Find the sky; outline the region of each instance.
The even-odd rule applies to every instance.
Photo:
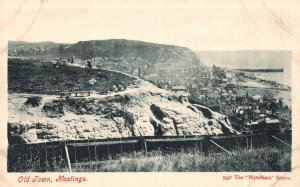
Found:
[[[190,0],[182,1],[154,1],[151,3],[144,1],[112,1],[109,3],[102,1],[84,1],[76,0],[72,1],[40,0],[33,0],[27,1],[15,0],[6,7],[7,19],[8,39],[34,42],[47,41],[52,41],[62,43],[73,43],[85,40],[122,39],[139,40],[150,42],[183,46],[196,50],[287,50],[291,49],[291,42],[290,13],[288,9],[289,4],[267,4],[262,1],[247,1],[247,3],[242,0],[237,2],[232,0],[222,1],[223,3],[215,3],[205,4]]]
[[[265,51],[260,50],[258,51],[249,51],[243,50],[245,51],[201,51],[197,52],[199,56],[203,63],[211,67],[214,65],[223,67],[236,69],[241,68],[257,69],[262,68],[283,68],[286,72],[290,73],[291,69],[292,51],[282,51],[284,50],[276,51],[269,51],[271,50]]]

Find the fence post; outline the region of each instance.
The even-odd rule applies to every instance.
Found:
[[[90,146],[87,146],[88,150],[88,157],[89,161],[91,161],[90,150]]]
[[[212,140],[210,140],[212,143],[221,149],[229,154],[233,154],[221,146],[217,144],[217,143]]]
[[[239,141],[237,137],[236,138],[236,142],[238,150],[240,146],[239,145]]]
[[[40,156],[39,147],[37,149],[38,154],[39,166],[40,167],[41,166],[40,162],[41,162]]]
[[[95,159],[97,162],[97,148],[95,144],[94,148],[95,154]]]
[[[102,145],[101,148],[101,153],[100,151],[101,159],[99,160],[103,160],[105,154],[104,153],[104,145]]]
[[[30,143],[30,160],[32,161],[33,158],[31,157],[33,156],[32,153],[32,148]]]
[[[291,145],[276,137],[272,135],[270,136],[273,137],[275,139],[288,146],[291,147]]]
[[[199,151],[203,152],[202,149],[202,142],[200,140],[200,147]]]
[[[62,162],[62,148],[60,148],[60,162]],[[61,145],[61,142],[60,143]]]
[[[147,155],[147,143],[148,142],[144,141],[144,146],[145,152]]]
[[[68,166],[70,172],[72,172],[70,160],[68,150],[67,145],[65,145],[65,149],[66,155]]]
[[[54,148],[52,148],[52,152],[53,156],[52,155],[53,159],[53,166],[56,172],[56,160]]]
[[[46,162],[47,163],[48,163],[47,154],[47,147],[46,145],[45,150]]]

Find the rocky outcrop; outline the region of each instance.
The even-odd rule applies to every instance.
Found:
[[[64,111],[62,102],[58,100],[53,100],[55,101],[45,103],[45,104],[42,109],[45,115],[50,118],[56,118],[60,117],[64,115]]]
[[[204,106],[193,104],[170,92],[161,89],[145,81],[139,80],[139,84],[122,91],[103,94],[93,94],[88,97],[72,97],[60,98],[54,95],[26,94],[9,94],[9,101],[8,138],[10,144],[23,143],[32,143],[62,140],[93,139],[110,138],[137,136],[148,136],[161,135],[165,136],[188,135],[226,134],[235,132],[226,116],[217,113]]]

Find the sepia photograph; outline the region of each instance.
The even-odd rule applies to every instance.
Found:
[[[218,4],[199,4],[194,1],[178,1],[173,5],[168,1],[159,1],[152,3],[143,1],[134,3],[130,2],[76,1],[72,3],[53,1],[17,1],[7,4],[7,22],[3,28],[7,29],[6,70],[7,79],[6,90],[7,118],[5,122],[6,130],[2,132],[6,151],[6,173],[18,174],[16,181],[29,184],[28,182],[80,182],[89,181],[83,173],[150,173],[196,173],[194,174],[233,172],[230,176],[224,174],[217,180],[275,181],[274,185],[280,181],[290,181],[295,179],[288,175],[298,166],[292,165],[294,147],[293,134],[295,124],[293,98],[293,54],[290,4],[241,1],[236,5],[228,1]],[[56,175],[55,180],[49,177],[39,178],[39,174],[49,173],[56,174],[62,173],[65,175]],[[66,176],[70,172],[82,174]]]
[[[82,41],[71,44],[63,44],[51,42],[37,42],[9,41],[8,72],[9,111],[8,128],[8,171],[22,172],[31,171],[85,171],[90,172],[113,171],[266,171],[291,171],[291,120],[290,51],[194,51],[185,47],[129,40],[110,39]],[[256,160],[252,165],[241,160]]]

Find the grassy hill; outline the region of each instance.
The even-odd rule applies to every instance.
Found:
[[[58,47],[61,44],[59,43],[52,42],[50,41],[38,42],[34,42],[18,41],[9,41],[8,43],[8,47],[10,51],[17,50],[21,50],[21,49],[25,50],[29,50],[31,47],[31,49],[46,48]]]
[[[61,58],[66,58],[74,56],[83,60],[90,59],[96,57],[107,57],[126,60],[129,61],[133,61],[137,59],[145,61],[149,64],[162,63],[180,63],[189,65],[193,63],[199,64],[199,59],[195,53],[189,49],[184,47],[143,42],[141,41],[126,40],[114,39],[109,40],[101,40],[81,41],[74,44],[61,44],[49,42],[38,43],[20,42],[9,42],[9,52],[14,56],[20,56],[32,58],[50,59]],[[43,49],[39,51],[35,49]],[[13,53],[15,49],[17,52]],[[36,50],[29,50],[34,49]]]
[[[109,71],[83,68],[76,67],[64,66],[54,68],[52,63],[46,63],[40,64],[37,62],[24,62],[23,60],[15,59],[9,59],[8,66],[8,91],[11,93],[39,93],[50,94],[58,91],[65,90],[82,90],[95,91],[101,93],[106,93],[111,90],[114,85],[118,88],[123,87],[124,89],[129,86],[134,84],[135,78],[127,76],[122,74]]]
[[[79,42],[71,46],[65,50],[65,54],[69,55],[76,55],[83,59],[87,59],[93,57],[100,56],[104,57],[125,58],[140,58],[154,63],[157,62],[177,62],[182,61],[191,62],[195,62],[198,60],[196,56],[192,51],[187,48],[175,46],[150,43],[143,42],[139,41],[121,40],[110,40],[98,41],[85,41]]]

